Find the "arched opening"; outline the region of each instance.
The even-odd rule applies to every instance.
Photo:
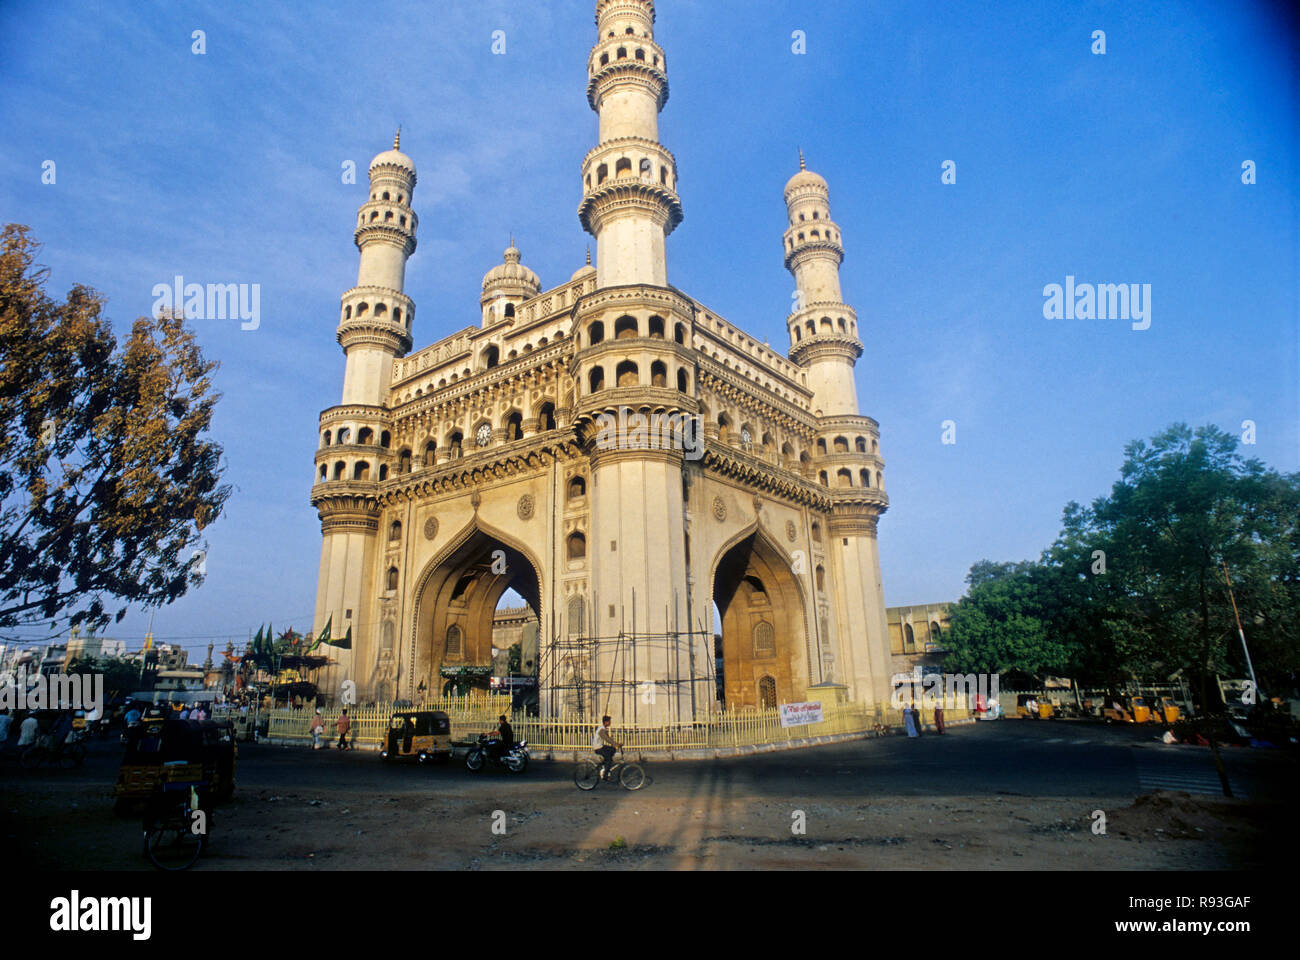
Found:
[[[842,436],[834,438],[834,449],[836,454],[844,454],[849,452],[848,442],[846,438]]]
[[[387,431],[382,431],[380,437],[380,446],[386,449],[390,447],[391,443],[391,434]]]
[[[636,363],[630,360],[626,360],[618,364],[616,371],[616,383],[618,387],[633,387],[639,385],[639,371]]]
[[[567,558],[572,561],[580,560],[586,557],[586,538],[581,532],[574,532],[566,539],[566,550]]]
[[[394,521],[390,526],[389,537],[389,541],[392,542],[401,541],[402,525],[400,521]]]
[[[523,435],[522,424],[522,413],[515,411],[508,415],[506,422],[506,438],[507,442],[522,439]]]
[[[507,674],[536,676],[536,623],[541,610],[538,574],[531,560],[518,549],[477,528],[452,553],[427,570],[419,587],[413,676],[402,683],[416,683],[416,691],[403,690],[402,696],[418,700],[421,684],[429,696],[466,694],[471,690],[490,690],[492,677]],[[518,643],[520,657],[510,650]]]
[[[842,488],[852,487],[852,475],[850,470],[846,468],[842,468],[837,471],[837,485]]]
[[[538,431],[545,432],[556,429],[555,410],[554,404],[547,402],[541,406],[538,416]]]
[[[604,372],[602,367],[597,366],[592,368],[588,375],[589,393],[596,393],[604,388]]]
[[[490,345],[482,352],[482,369],[490,369],[498,365],[499,359],[499,348],[494,345]]]
[[[386,588],[389,592],[398,590],[399,572],[397,566],[390,566],[387,576],[387,583]]]
[[[687,374],[685,369],[679,369],[676,376],[677,382],[677,390],[680,392],[688,392],[689,387]]]
[[[684,345],[685,341],[685,329],[682,323],[677,323],[674,327],[674,342],[678,344]]]
[[[397,473],[402,474],[410,474],[412,467],[412,451],[408,448],[404,448],[399,452]]]
[[[867,454],[867,448],[865,439],[861,437],[857,437],[855,443],[855,448],[857,452]]]
[[[367,461],[359,461],[354,466],[352,479],[355,481],[369,481],[370,465]]]
[[[638,327],[637,320],[633,317],[626,315],[617,319],[615,323],[615,339],[623,339],[634,338],[638,336]]]
[[[819,438],[817,441],[817,447],[818,455],[823,457],[827,456],[828,451],[826,442],[824,438]]]
[[[588,345],[595,345],[601,343],[604,339],[604,324],[600,321],[595,321],[588,327]]]
[[[796,578],[779,550],[757,532],[730,547],[718,560],[713,578],[713,599],[720,621],[714,629],[721,637],[721,698],[726,710],[763,706],[764,695],[760,687],[764,679],[771,680],[770,705],[801,700],[806,690],[804,603]]]
[[[357,441],[360,444],[369,444],[373,443],[373,430],[367,427],[360,430],[358,434]]]
[[[331,431],[327,430],[323,432],[322,443],[322,447],[328,447],[331,443]]]
[[[463,434],[458,430],[452,433],[448,439],[448,454],[450,459],[459,459],[463,454]]]
[[[584,497],[586,493],[586,482],[584,477],[580,475],[576,475],[568,482],[568,499],[572,500]]]
[[[648,329],[648,335],[650,338],[661,339],[665,339],[665,320],[661,317],[653,316],[649,318]]]
[[[425,444],[424,455],[424,467],[433,467],[436,463],[436,456],[437,446],[436,441],[431,439]]]
[[[632,164],[630,159],[626,157],[621,157],[616,161],[615,170],[615,176],[616,178],[631,174],[632,170]]]
[[[867,469],[861,469],[859,472],[859,477],[860,485],[865,488],[869,488],[871,486],[870,473]]]
[[[657,387],[667,387],[667,369],[666,364],[661,361],[653,361],[651,368],[651,385]]]

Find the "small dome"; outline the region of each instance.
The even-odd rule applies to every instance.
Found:
[[[828,185],[825,179],[812,171],[802,169],[787,181],[784,192],[787,197],[801,188],[815,188],[821,191],[828,191]]]
[[[370,163],[369,169],[372,173],[377,167],[385,165],[392,165],[401,167],[409,171],[414,178],[417,169],[410,157],[400,151],[400,129],[395,137],[393,148],[376,155]]]
[[[571,283],[597,274],[596,268],[591,263],[590,247],[588,249],[586,263],[583,267],[579,268],[571,277]]]
[[[504,252],[504,263],[494,267],[483,277],[483,288],[485,292],[491,287],[514,288],[528,296],[541,292],[541,282],[536,273],[522,264],[520,251],[513,244]]]

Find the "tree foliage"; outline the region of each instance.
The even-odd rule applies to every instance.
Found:
[[[78,284],[61,303],[44,293],[48,271],[34,263],[39,248],[24,226],[9,224],[0,236],[0,627],[64,621],[100,628],[112,618],[107,606],[120,600],[119,621],[130,603],[154,606],[170,603],[201,582],[201,555],[194,551],[200,532],[220,515],[231,489],[221,483],[221,447],[206,437],[217,400],[210,377],[217,365],[205,359],[181,317],[139,318],[120,346],[103,311],[104,301],[95,291]]]

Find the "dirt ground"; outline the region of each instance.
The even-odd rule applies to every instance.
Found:
[[[1262,864],[1264,850],[1277,841],[1287,819],[1277,806],[1224,801],[1164,792],[1097,802],[1106,815],[1106,834],[1093,833],[1091,813],[1074,800],[1017,796],[895,798],[779,803],[753,796],[709,797],[652,783],[636,794],[608,786],[586,795],[564,781],[501,780],[487,789],[497,797],[392,795],[365,789],[318,787],[298,792],[244,791],[216,813],[211,846],[199,870],[620,869],[631,870],[848,869],[1113,869],[1130,870],[1247,869]],[[0,783],[5,843],[21,862],[56,870],[149,869],[140,856],[138,821],[113,816],[110,791],[54,777],[26,782],[10,777]],[[806,833],[792,833],[796,810],[804,814]]]

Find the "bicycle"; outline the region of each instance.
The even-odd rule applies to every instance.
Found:
[[[163,796],[145,812],[143,827],[143,853],[158,870],[175,871],[189,869],[206,849],[210,816],[195,784],[165,784]]]
[[[575,785],[581,790],[588,791],[595,789],[601,782],[617,783],[629,791],[639,790],[644,784],[646,779],[644,768],[639,764],[625,759],[616,760],[611,764],[609,778],[602,778],[601,773],[603,762],[589,759],[578,762],[574,772]]]

